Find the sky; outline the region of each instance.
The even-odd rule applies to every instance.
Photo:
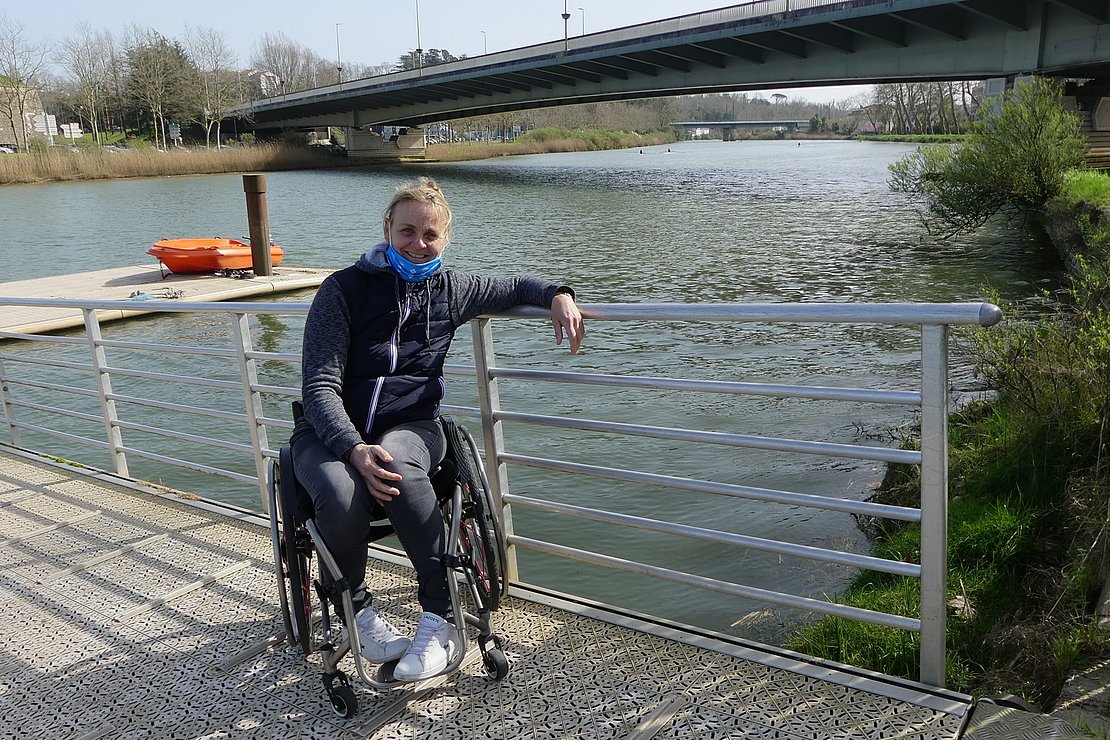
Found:
[[[457,56],[475,56],[564,38],[563,7],[571,16],[565,27],[571,37],[728,6],[732,3],[692,0],[472,0],[377,0],[331,3],[299,3],[277,0],[142,0],[114,0],[94,4],[83,0],[53,0],[42,3],[5,4],[0,14],[22,27],[30,40],[56,42],[76,34],[82,21],[95,31],[108,30],[120,37],[130,26],[151,29],[171,39],[183,39],[187,28],[212,28],[222,33],[245,67],[256,44],[267,33],[280,33],[329,60],[339,56],[342,61],[373,65],[396,62],[401,55],[417,47],[417,27],[421,49],[445,49]],[[868,85],[838,87],[764,90],[763,97],[778,93],[822,103],[844,99],[869,89]]]

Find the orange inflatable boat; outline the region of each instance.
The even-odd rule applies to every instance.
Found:
[[[177,274],[213,272],[217,270],[247,270],[253,267],[252,254],[250,244],[233,239],[217,238],[187,238],[185,239],[169,239],[156,242],[146,253],[156,258],[172,272]],[[281,263],[283,256],[283,248],[276,245],[270,245],[271,265],[275,266]]]

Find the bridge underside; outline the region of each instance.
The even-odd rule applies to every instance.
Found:
[[[748,16],[752,6],[739,6],[485,56],[257,101],[239,113],[252,119],[257,130],[325,126],[362,127],[378,123],[411,126],[468,116],[572,104],[700,93],[865,83],[979,79],[1037,73],[1068,77],[1110,78],[1110,4],[1102,0],[1042,0],[1034,2],[1003,0],[858,0],[768,15]]]

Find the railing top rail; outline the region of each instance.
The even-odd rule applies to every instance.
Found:
[[[307,314],[310,302],[243,302],[235,301],[213,302],[194,302],[171,300],[98,300],[9,297],[0,296],[0,305],[51,308],[89,309],[134,312],[180,312],[256,313],[267,314]]]
[[[982,302],[963,303],[713,303],[709,304],[637,303],[582,304],[581,308],[585,317],[596,320],[715,321],[801,323],[850,323],[956,325],[992,326],[1001,320],[1001,310],[993,304]],[[131,301],[92,301],[73,299],[12,298],[0,296],[0,305],[6,305],[162,312],[196,312],[290,314],[307,314],[310,304],[306,302],[188,302],[151,300],[138,303]],[[518,307],[498,316],[513,318],[548,318],[547,310],[536,307]]]
[[[586,304],[581,306],[583,316],[595,320],[720,321],[783,323],[852,323],[954,325],[992,326],[1002,319],[1001,309],[990,303],[737,303],[691,304],[650,303],[634,304]],[[548,318],[548,312],[535,307],[517,307],[502,315],[515,317]]]

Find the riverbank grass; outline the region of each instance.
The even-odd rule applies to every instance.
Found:
[[[1067,184],[1063,201],[1066,206],[1073,207],[1084,204],[1101,209],[1110,209],[1110,173],[1099,170],[1075,170],[1068,173],[1066,180]]]
[[[25,153],[0,155],[0,184],[7,184],[200,174],[307,169],[347,165],[347,160],[313,148],[266,143],[218,149],[198,149],[174,148],[164,151],[148,146],[119,150],[91,147],[74,152],[64,148]]]

